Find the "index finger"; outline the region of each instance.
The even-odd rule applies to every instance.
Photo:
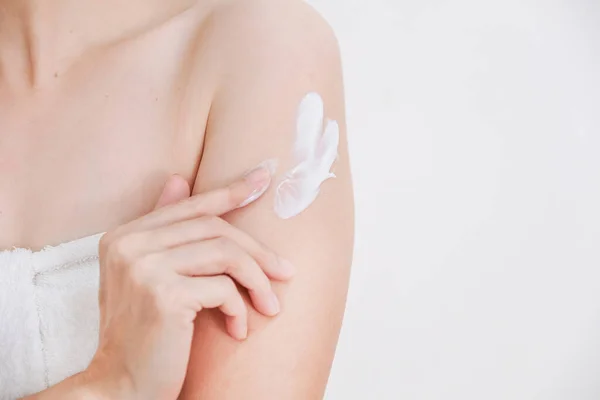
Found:
[[[270,185],[272,176],[276,166],[274,160],[267,160],[250,171],[242,178],[226,186],[192,196],[180,202],[163,207],[147,214],[129,224],[127,231],[152,229],[182,221],[207,215],[219,216],[235,209],[247,206],[262,196],[267,190]]]

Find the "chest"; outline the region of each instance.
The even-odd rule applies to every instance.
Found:
[[[143,214],[151,209],[169,174],[178,173],[192,180],[199,161],[210,100],[196,85],[191,87],[182,55],[170,48],[168,58],[158,60],[145,52],[101,58],[93,65],[73,70],[70,76],[56,77],[56,86],[51,90],[21,99],[0,94],[0,248],[21,245],[31,247],[106,230]]]

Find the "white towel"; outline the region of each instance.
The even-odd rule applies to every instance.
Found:
[[[104,232],[33,252],[26,249],[17,248],[0,252],[0,400],[11,400],[41,391],[86,368],[96,350],[98,338],[98,243]]]

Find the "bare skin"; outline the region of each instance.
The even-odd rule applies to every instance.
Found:
[[[202,310],[196,319],[187,375],[180,399],[319,399],[323,395],[343,315],[352,250],[352,194],[345,133],[343,92],[338,47],[327,25],[308,6],[296,1],[214,1],[210,2],[88,1],[63,0],[58,2],[0,0],[0,172],[0,249],[15,246],[35,249],[103,231],[113,232],[153,210],[170,175],[180,174],[196,195],[221,187],[264,159],[278,158],[281,172],[290,168],[296,107],[305,93],[318,90],[326,103],[326,116],[341,123],[340,155],[334,170],[338,178],[325,183],[317,201],[304,213],[288,221],[279,220],[272,211],[272,190],[247,208],[224,215],[224,219],[296,266],[297,274],[290,283],[270,282],[282,303],[278,317],[264,316],[248,298],[248,339],[240,343],[227,333],[221,313]],[[96,398],[101,395],[73,380],[49,398],[87,397]],[[97,367],[92,373],[102,382],[104,370]],[[116,361],[106,361],[106,370]]]
[[[124,1],[86,1],[86,7],[75,6],[75,1],[46,2],[1,0],[0,7],[0,152],[0,169],[11,174],[0,173],[0,249],[12,246],[35,248],[107,230],[150,211],[168,176],[177,172],[192,184],[198,165],[213,84],[210,78],[190,82],[189,71],[197,44],[202,10],[193,8],[176,15],[190,5],[180,1],[177,8],[170,2],[139,1],[122,16]],[[146,9],[149,15],[135,16],[138,9]],[[29,7],[35,11],[21,10],[22,18],[14,9]],[[106,22],[118,19],[123,21],[118,25]],[[207,70],[194,64],[200,74]]]

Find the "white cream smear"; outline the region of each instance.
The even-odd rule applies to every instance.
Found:
[[[319,194],[321,184],[326,180],[335,176],[330,170],[338,155],[339,135],[339,126],[337,122],[332,120],[324,120],[324,103],[319,93],[311,92],[304,97],[299,106],[297,115],[296,134],[293,152],[295,166],[285,174],[283,179],[276,187],[274,211],[281,219],[287,219],[296,216],[310,206]]]

